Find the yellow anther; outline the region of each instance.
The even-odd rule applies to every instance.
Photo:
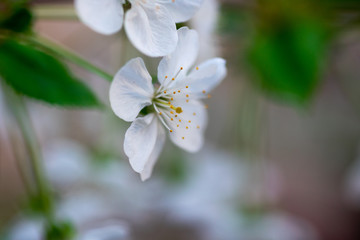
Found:
[[[190,127],[186,126],[186,130],[187,129]]]
[[[159,115],[162,115],[162,112],[159,112]]]
[[[194,111],[193,115],[195,116],[196,114]]]
[[[179,119],[179,122],[181,122],[181,119]]]
[[[180,70],[183,70],[183,67],[181,67]]]
[[[207,92],[204,90],[201,92],[204,94]]]
[[[165,76],[165,79],[169,78],[167,77],[169,76]]]
[[[172,101],[175,99],[171,98],[171,102]]]
[[[171,118],[171,121],[173,121],[173,118]]]
[[[178,94],[179,93],[182,91],[178,90]]]
[[[187,121],[190,123],[191,123],[191,120]]]
[[[186,93],[186,97],[189,97],[188,93],[187,95]]]
[[[176,94],[176,91],[174,91],[173,94]]]
[[[188,86],[185,87],[188,88]]]
[[[171,134],[173,131],[174,130],[170,130]]]
[[[169,112],[172,114],[174,114],[174,112],[172,111]]]
[[[184,140],[184,137],[181,138]]]
[[[209,94],[206,96],[209,98],[213,97]]]
[[[170,100],[168,103],[169,104],[171,104]]]
[[[196,67],[196,70],[199,70],[199,67]]]
[[[205,105],[206,110],[208,107],[208,105]]]
[[[172,81],[176,80],[174,79],[176,78],[172,78]]]
[[[200,129],[200,126],[198,124],[197,129]]]
[[[178,113],[179,114],[183,112],[183,111],[181,107],[177,107],[175,110],[177,114]]]
[[[164,91],[164,94],[168,93],[166,92],[168,91]]]
[[[188,103],[189,101],[187,98],[186,102]]]
[[[179,127],[179,125],[176,126]]]
[[[178,115],[175,115],[176,118]]]

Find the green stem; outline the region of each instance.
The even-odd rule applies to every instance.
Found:
[[[26,170],[26,166],[16,150],[17,143],[12,135],[12,133],[8,133],[8,135],[10,142],[12,146],[12,151],[15,159],[16,167],[20,176],[22,182],[25,190],[30,199],[32,199],[34,196],[34,190],[32,186],[30,181],[29,181],[31,178]]]
[[[73,6],[73,4],[35,4],[32,9],[34,14],[36,18],[40,19],[55,20],[64,20],[77,21],[78,19],[76,12]]]
[[[49,223],[53,223],[54,221],[53,207],[52,200],[46,177],[45,176],[42,164],[40,149],[35,132],[34,132],[28,112],[24,103],[22,97],[13,92],[9,87],[6,92],[7,102],[11,107],[10,109],[16,121],[24,140],[24,143],[28,152],[31,165],[31,169],[33,172],[34,179],[37,187],[39,201],[41,201],[41,208],[46,218]]]
[[[70,61],[97,75],[110,82],[112,81],[113,77],[112,75],[108,73],[96,66],[92,64],[88,61],[84,59],[76,54],[72,53],[72,51],[67,49],[59,44],[49,40],[43,37],[37,35],[34,38],[28,37],[28,40],[38,45],[48,51],[52,53]]]

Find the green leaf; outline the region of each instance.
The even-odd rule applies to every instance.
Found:
[[[0,76],[11,86],[18,92],[27,96],[44,101],[48,103],[63,106],[73,106],[90,107],[99,105],[97,99],[90,89],[86,85],[74,78],[65,66],[52,56],[35,48],[30,45],[25,45],[13,40],[6,40],[0,44]]]
[[[256,82],[267,92],[271,95],[284,101],[303,104],[308,102],[311,98],[319,82],[320,78],[321,69],[328,45],[327,32],[325,27],[315,20],[307,18],[295,18],[293,19],[283,19],[272,25],[270,29],[261,29],[255,36],[248,51],[248,59],[254,71],[257,75]]]

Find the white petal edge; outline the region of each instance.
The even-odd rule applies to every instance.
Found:
[[[223,58],[214,58],[206,61],[201,64],[197,67],[193,69],[187,77],[183,80],[184,84],[189,85],[189,90],[193,93],[197,94],[200,96],[204,94],[203,92],[204,90],[206,95],[211,91],[217,86],[218,86],[225,77],[227,75],[226,62]]]
[[[167,8],[170,12],[172,16],[176,23],[180,22],[184,22],[190,20],[199,9],[202,4],[203,0],[177,0],[173,1],[165,0],[156,0],[160,3],[163,3]]]
[[[130,10],[125,15],[125,30],[129,39],[136,48],[142,53],[151,57],[157,57],[164,56],[172,52],[175,48],[178,40],[175,23],[167,9],[163,6],[150,1],[145,4],[139,1],[134,1]]]
[[[97,32],[102,34],[107,35],[113,34],[117,32],[122,28],[124,11],[122,4],[125,2],[122,0],[75,0],[75,8],[80,19],[83,23],[93,30]]]
[[[118,71],[113,80],[110,87],[109,96],[110,104],[112,109],[117,116],[126,121],[133,121],[137,116],[143,107],[151,105],[151,99],[153,95],[154,91],[152,83],[152,79],[148,72],[142,59],[140,58],[136,58],[131,60],[124,66]]]
[[[207,124],[207,112],[205,107],[203,103],[199,101],[195,100],[191,100],[188,102],[184,101],[182,102],[174,102],[173,104],[177,106],[181,106],[183,112],[177,117],[175,121],[169,122],[170,126],[173,130],[169,135],[172,142],[179,147],[189,152],[193,153],[199,151],[203,145],[204,139],[204,132],[206,128]],[[181,118],[181,123],[177,122]]]
[[[163,83],[166,75],[170,79],[174,78],[177,75],[175,83],[176,82],[182,79],[190,69],[190,67],[194,64],[196,59],[198,55],[199,47],[199,36],[195,30],[191,30],[187,27],[183,27],[178,30],[178,42],[175,50],[169,55],[164,57],[160,62],[158,68],[158,79],[160,83]],[[178,75],[177,74],[182,67],[182,69]]]
[[[152,170],[155,163],[162,150],[165,140],[165,133],[163,128],[154,114],[149,114],[144,117],[136,119],[131,125],[125,134],[124,147],[125,154],[129,157],[129,161],[133,169],[140,174],[142,181],[147,180],[151,175]]]

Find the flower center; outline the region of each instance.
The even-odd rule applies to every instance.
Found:
[[[166,75],[163,82],[157,90],[152,101],[155,110],[159,119],[163,124],[169,131],[171,133],[184,130],[185,131],[198,130],[200,129],[199,119],[199,115],[193,110],[194,108],[191,104],[191,100],[194,95],[191,91],[191,85],[189,88],[189,85],[175,84],[181,71],[184,69],[181,66],[177,73],[171,78]],[[185,140],[185,134],[180,138]],[[196,96],[198,98],[200,96]]]

